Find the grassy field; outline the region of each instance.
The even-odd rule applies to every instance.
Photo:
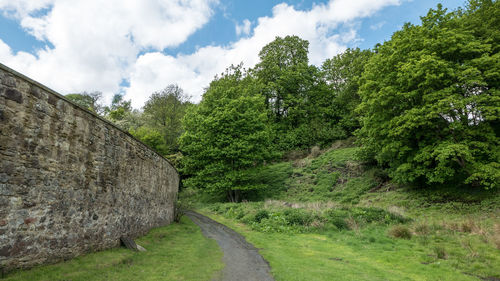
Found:
[[[222,253],[214,240],[203,237],[199,228],[187,218],[183,217],[180,223],[176,223],[151,230],[147,235],[136,240],[137,243],[147,249],[147,252],[134,252],[124,248],[119,248],[88,254],[69,261],[51,265],[38,267],[30,270],[14,272],[6,276],[4,280],[8,281],[21,280],[70,280],[75,281],[80,280],[84,281],[89,280],[209,280],[219,275],[223,267],[222,258]]]
[[[192,201],[201,212],[237,230],[256,246],[270,264],[276,280],[495,280],[500,280],[500,195],[498,191],[468,190],[455,187],[437,187],[430,189],[403,187],[391,183],[381,171],[354,161],[357,148],[350,147],[332,150],[315,157],[310,157],[269,165],[261,172],[256,180],[268,185],[268,189],[249,196],[251,202],[237,203],[210,203],[210,197],[188,189],[183,200]]]

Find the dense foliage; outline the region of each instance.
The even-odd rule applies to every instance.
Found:
[[[163,140],[164,149],[167,154],[172,154],[179,151],[178,140],[183,131],[181,121],[187,109],[191,104],[188,97],[178,85],[170,85],[161,91],[153,93],[149,100],[146,103],[143,109],[146,123],[153,132],[162,136]]]
[[[186,95],[181,88],[176,85],[169,85],[162,90],[153,93],[141,111],[132,108],[130,100],[124,100],[122,95],[116,94],[112,99],[111,105],[105,106],[101,104],[102,93],[98,92],[87,93],[87,92],[65,95],[66,98],[83,107],[107,119],[112,122],[120,128],[128,132],[151,148],[169,159],[176,166],[180,164],[178,159],[180,155],[178,143],[178,139],[183,132],[181,121],[188,107],[193,105],[189,100],[189,96]]]
[[[286,151],[307,148],[317,144],[325,145],[336,139],[340,139],[346,137],[346,132],[341,129],[339,122],[341,118],[334,94],[328,86],[320,69],[315,66],[308,64],[308,42],[296,36],[287,36],[283,38],[278,37],[263,48],[259,54],[260,62],[253,71],[257,81],[263,85],[261,93],[264,97],[270,119],[270,124],[273,130],[273,141],[278,151]]]
[[[309,42],[296,36],[279,37],[262,48],[259,54],[260,60],[253,69],[244,69],[240,66],[232,67],[223,75],[215,78],[205,92],[199,105],[192,104],[179,86],[171,85],[153,94],[141,111],[131,109],[130,103],[117,94],[109,108],[98,105],[99,93],[72,94],[67,97],[87,108],[104,116],[174,162],[183,173],[185,185],[198,187],[214,193],[225,193],[230,201],[239,201],[241,196],[252,197],[250,191],[273,185],[263,180],[254,180],[261,174],[263,164],[314,146],[325,148],[335,141],[354,135],[362,148],[359,154],[367,164],[377,164],[385,182],[390,178],[400,183],[409,183],[421,187],[436,185],[459,185],[489,189],[500,187],[500,28],[500,5],[498,1],[484,0],[469,0],[465,8],[450,12],[439,6],[421,18],[421,25],[406,24],[387,41],[371,50],[350,49],[327,60],[319,67],[309,64],[308,53]],[[329,182],[336,178],[336,171],[322,171],[321,181]]]
[[[440,5],[422,18],[422,26],[407,24],[388,41],[377,47],[363,74],[363,83],[360,93],[363,101],[360,107],[363,123],[358,135],[368,154],[373,156],[382,165],[388,167],[391,176],[399,182],[408,183],[433,184],[437,183],[464,184],[491,188],[500,186],[500,148],[499,129],[500,107],[500,57],[499,50],[500,2],[472,2],[468,10],[448,13]],[[489,30],[490,34],[478,31],[482,29]]]
[[[102,114],[103,110],[103,108],[100,104],[99,102],[102,97],[102,93],[97,91],[94,91],[94,92],[87,93],[89,92],[77,93],[69,94],[65,96],[67,99],[71,101],[88,110],[97,114]]]
[[[324,77],[330,87],[330,91],[334,94],[333,105],[337,111],[338,120],[337,120],[339,127],[343,129],[343,134],[348,136],[360,127],[359,120],[359,116],[355,111],[361,100],[359,96],[359,88],[362,84],[361,77],[364,71],[366,65],[372,54],[371,50],[361,50],[357,48],[355,49],[348,49],[343,53],[339,54],[331,59],[327,59],[322,66]]]
[[[202,188],[210,191],[219,193],[224,192],[230,201],[238,201],[242,190],[256,189],[262,186],[248,182],[247,170],[257,166],[269,157],[270,134],[267,125],[267,116],[263,98],[257,94],[260,89],[257,84],[253,82],[253,78],[245,74],[239,65],[230,69],[219,78],[214,79],[205,93],[203,99],[199,105],[190,109],[186,115],[184,124],[186,131],[180,139],[182,150],[187,154],[184,158],[184,172],[192,176],[185,181],[185,185]]]

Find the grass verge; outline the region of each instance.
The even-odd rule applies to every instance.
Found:
[[[198,226],[184,216],[179,223],[174,223],[167,226],[153,229],[147,235],[136,240],[137,243],[147,249],[147,252],[134,252],[124,248],[117,248],[89,254],[64,262],[52,265],[41,266],[28,270],[21,270],[8,274],[3,280],[7,281],[22,280],[70,280],[74,281],[83,280],[210,280],[220,274],[223,267],[222,258],[223,254],[219,248],[215,240],[204,238]]]
[[[480,242],[478,237],[456,236],[451,233],[445,234],[413,237],[406,239],[393,238],[388,233],[388,228],[380,225],[371,225],[357,230],[329,231],[321,233],[293,233],[263,232],[252,230],[249,226],[202,209],[200,212],[236,230],[259,249],[261,254],[270,264],[273,275],[277,281],[313,280],[437,280],[463,281],[470,280],[498,280],[496,279],[481,279],[480,276],[492,278],[498,278],[498,270],[500,263],[500,255],[492,249]],[[463,244],[470,246],[469,251]]]

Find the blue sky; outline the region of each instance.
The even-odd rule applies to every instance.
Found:
[[[406,22],[419,23],[419,17],[425,15],[430,8],[435,8],[438,3],[451,10],[464,5],[462,0],[433,1],[429,0],[324,0],[318,1],[294,0],[288,1],[264,0],[242,1],[212,0],[189,0],[185,1],[167,0],[110,0],[105,3],[95,0],[74,0],[69,2],[61,0],[24,0],[10,1],[0,0],[0,62],[5,64],[64,94],[74,92],[99,90],[103,92],[108,101],[113,93],[121,93],[133,103],[134,107],[140,108],[152,92],[173,83],[178,84],[198,102],[204,89],[216,73],[220,73],[227,66],[241,62],[250,67],[258,62],[257,52],[276,36],[297,35],[310,41],[310,62],[317,65],[348,47],[370,48],[386,40]]]

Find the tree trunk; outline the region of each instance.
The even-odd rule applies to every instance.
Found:
[[[227,193],[227,197],[229,202],[234,202],[234,197],[233,192],[232,190],[228,190]]]
[[[240,190],[236,190],[234,191],[235,197],[235,202],[239,202],[240,200]]]
[[[240,190],[228,190],[227,193],[227,197],[230,202],[235,203],[239,202],[240,198]]]

